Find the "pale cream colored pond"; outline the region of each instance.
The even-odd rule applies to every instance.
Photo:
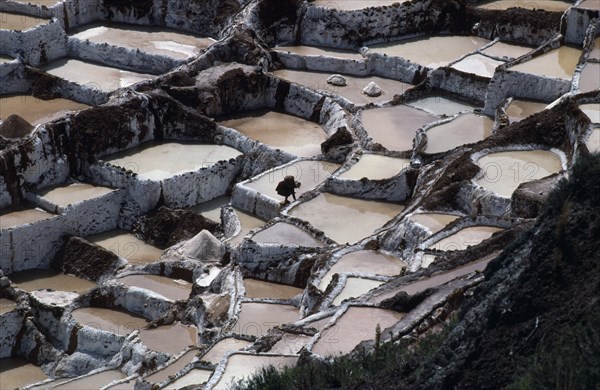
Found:
[[[496,252],[484,258],[455,268],[449,271],[445,272],[413,282],[399,288],[390,290],[377,295],[370,300],[370,302],[378,304],[389,298],[393,297],[400,292],[405,292],[410,295],[414,295],[429,288],[434,288],[444,284],[454,279],[464,276],[473,272],[482,272],[487,266],[490,261],[497,257],[498,253]]]
[[[453,234],[429,246],[428,248],[443,251],[458,251],[465,250],[470,246],[475,246],[489,238],[495,233],[503,230],[502,228],[490,226],[473,226],[464,228]]]
[[[0,12],[0,29],[5,30],[12,30],[23,31],[31,29],[50,22],[50,19],[41,18],[27,15],[4,12]]]
[[[288,323],[294,322],[298,320],[299,310],[295,307],[291,305],[278,304],[254,302],[242,302],[241,309],[238,320],[233,330],[235,333],[260,337],[266,335],[269,329]]]
[[[437,95],[429,96],[407,103],[410,106],[420,108],[429,112],[435,115],[448,116],[452,116],[464,112],[473,112],[476,106],[441,96]]]
[[[508,70],[555,78],[561,78],[571,80],[582,51],[578,48],[566,46],[562,46],[557,49],[552,50],[539,56],[522,63],[516,65],[508,69]]]
[[[251,214],[235,209],[235,212],[240,222],[241,226],[240,232],[233,237],[226,241],[235,246],[242,242],[244,237],[253,229],[261,227],[265,225],[265,221],[256,217]]]
[[[291,175],[302,184],[295,191],[297,198],[304,193],[313,189],[322,183],[336,170],[341,166],[338,164],[322,161],[300,160],[283,167],[271,169],[256,179],[243,184],[245,186],[251,188],[260,193],[279,200],[284,200],[276,191],[277,184],[287,176]]]
[[[59,118],[69,113],[89,108],[90,106],[72,100],[59,98],[44,100],[36,98],[30,95],[18,94],[20,95],[2,95],[0,98],[0,119],[4,120],[9,116],[13,114],[18,115],[34,126]]]
[[[596,90],[600,90],[600,63],[588,62],[583,69],[579,81],[579,92],[584,93]]]
[[[430,37],[422,37],[373,45],[369,46],[370,51],[396,57],[400,57],[430,68],[436,68],[447,65],[451,62],[488,44],[490,41],[484,38],[473,36],[432,36]]]
[[[458,216],[449,214],[437,213],[420,213],[416,214],[412,214],[409,218],[410,220],[419,224],[425,227],[433,234],[434,234],[445,228],[447,225],[459,218]]]
[[[311,46],[277,46],[272,50],[284,52],[288,52],[299,55],[306,56],[323,56],[346,59],[359,60],[361,61],[365,58],[359,53],[347,50],[340,50],[332,48]]]
[[[28,204],[22,204],[24,205],[8,207],[0,210],[0,229],[5,229],[12,228],[36,222],[48,219],[56,216],[41,209]]]
[[[393,151],[400,151],[411,150],[413,145],[413,139],[417,130],[421,127],[429,123],[439,120],[438,117],[413,107],[402,105],[389,107],[365,110],[361,112],[361,119],[363,127],[372,139],[383,146],[387,149]]]
[[[309,201],[299,204],[290,210],[288,214],[309,222],[318,229],[322,231],[330,238],[338,243],[352,243],[372,234],[390,220],[403,211],[404,205],[385,202],[359,199],[339,196],[327,193],[322,193]],[[355,223],[360,220],[360,224]]]
[[[159,142],[151,141],[137,147],[103,157],[103,160],[112,164],[132,171],[138,174],[140,178],[159,181],[181,174],[195,171],[215,165],[218,161],[234,159],[242,154],[235,149],[225,145],[200,144],[177,142]]]
[[[174,301],[179,300],[185,300],[189,298],[192,290],[192,283],[179,279],[173,279],[168,277],[156,275],[130,275],[117,279],[127,286],[136,287],[148,290],[163,296],[166,298]]]
[[[7,313],[11,311],[17,307],[17,305],[15,301],[3,298],[0,298],[0,315]]]
[[[562,171],[562,164],[559,156],[549,151],[537,150],[531,151],[512,151],[491,153],[480,158],[476,163],[482,170],[483,176],[476,180],[477,184],[503,197],[510,197],[516,188],[522,183],[543,178],[552,174]]]
[[[229,352],[238,351],[247,347],[253,343],[251,342],[230,337],[219,340],[216,344],[215,344],[202,356],[202,360],[209,362],[213,364],[218,364],[225,354]]]
[[[314,5],[324,7],[332,10],[343,11],[359,10],[372,7],[377,7],[390,6],[394,4],[401,4],[406,2],[410,0],[343,0],[339,1],[323,0],[314,0],[309,3],[309,5]]]
[[[382,331],[401,320],[404,314],[389,310],[370,307],[349,307],[347,311],[339,318],[333,326],[323,331],[317,342],[313,345],[312,352],[324,356],[344,354],[351,352],[354,347],[364,340],[375,339],[377,324]]]
[[[448,151],[454,148],[465,144],[476,143],[490,136],[492,132],[493,120],[487,117],[470,113],[466,113],[448,122],[433,127],[427,130],[427,144],[425,150],[426,153],[439,153]]]
[[[198,349],[192,349],[181,356],[174,362],[162,369],[144,378],[147,382],[152,383],[159,383],[167,380],[170,376],[174,375],[180,371],[186,366],[193,361],[198,353]]]
[[[20,388],[48,379],[48,376],[43,372],[41,368],[32,364],[28,361],[19,357],[8,357],[0,359],[0,378],[1,376],[0,388],[5,390]]]
[[[261,298],[284,299],[290,299],[303,292],[303,289],[292,286],[248,278],[244,278],[244,285],[246,293],[246,298]]]
[[[92,307],[85,307],[75,310],[71,313],[74,320],[82,326],[87,326],[104,331],[113,333],[121,336],[125,336],[136,330],[139,330],[146,326],[148,322],[142,317],[120,309],[115,309]]]
[[[128,376],[118,370],[108,370],[88,376],[76,379],[70,382],[64,383],[52,388],[52,389],[69,390],[96,390],[104,387],[115,381],[122,380]]]
[[[100,197],[113,191],[113,189],[105,187],[96,186],[85,183],[75,183],[65,186],[58,186],[42,189],[38,194],[45,199],[52,203],[61,207],[66,207],[72,204],[95,198]]]
[[[293,356],[275,356],[261,355],[239,354],[232,354],[229,358],[224,372],[216,385],[213,389],[220,390],[229,389],[231,384],[246,379],[263,367],[272,366],[279,368],[286,366],[292,366],[296,364],[298,358]]]
[[[313,338],[306,335],[301,334],[297,334],[285,333],[279,341],[273,345],[269,352],[270,353],[282,354],[291,355],[299,353],[302,348],[306,346],[308,342]]]
[[[214,199],[196,206],[190,208],[190,210],[207,218],[217,223],[221,223],[221,208],[226,205],[230,202],[230,197],[226,196],[221,196]]]
[[[271,146],[301,157],[309,157],[321,154],[320,144],[326,140],[327,135],[323,128],[318,124],[296,116],[272,111],[258,110],[260,111],[245,112],[221,119],[218,123],[223,126],[235,129],[250,138]]]
[[[589,118],[592,123],[600,123],[600,103],[591,103],[587,104],[583,104],[579,105],[579,109]]]
[[[493,77],[496,68],[506,62],[501,61],[479,54],[472,54],[453,64],[451,67],[465,73],[474,74],[482,77],[489,78]]]
[[[343,75],[347,82],[347,86],[334,86],[327,83],[327,79],[334,73],[287,69],[283,69],[272,72],[275,76],[316,90],[324,90],[341,96],[355,104],[380,103],[386,102],[392,100],[395,95],[400,95],[413,86],[410,84],[395,80],[374,76],[366,76],[362,77],[349,75]],[[363,89],[371,82],[375,82],[382,90],[382,95],[375,97],[370,97],[363,93]]]
[[[182,60],[198,55],[202,49],[205,49],[215,42],[214,39],[197,37],[191,34],[168,29],[150,26],[144,26],[121,24],[109,24],[107,25],[95,23],[95,24],[83,26],[70,32],[70,37],[99,44],[105,43],[151,54],[163,55]]]
[[[481,50],[481,52],[491,56],[503,59],[515,59],[519,57],[528,53],[534,49],[533,47],[519,45],[511,43],[497,42],[492,45],[486,48]]]
[[[152,263],[158,260],[162,252],[162,250],[146,243],[133,235],[123,230],[116,229],[106,232],[86,237],[87,240],[104,248],[127,260],[128,262],[138,264]]]
[[[586,144],[587,147],[590,152],[600,152],[600,128],[595,128],[587,139]]]
[[[343,255],[329,270],[321,279],[318,287],[323,291],[327,288],[334,274],[349,273],[353,272],[391,276],[399,274],[406,264],[398,258],[376,251],[368,250],[362,250]]]
[[[344,300],[352,298],[357,298],[362,295],[375,288],[383,284],[385,282],[365,278],[353,277],[348,277],[344,286],[341,292],[337,295],[335,297],[332,302],[332,306],[337,306],[341,304]]]
[[[96,283],[70,275],[64,274],[57,271],[42,269],[29,269],[31,270],[22,271],[11,274],[7,277],[14,283],[17,288],[30,292],[41,289],[50,289],[60,291],[70,291],[80,293],[88,291],[96,286]]]
[[[186,348],[190,346],[195,346],[197,342],[197,336],[198,330],[194,325],[188,326],[179,323],[175,323],[170,325],[166,325],[151,329],[144,329],[140,330],[139,336],[143,344],[152,350],[175,355],[179,354]]]
[[[73,59],[60,59],[47,64],[44,68],[48,73],[74,83],[97,89],[103,92],[111,92],[117,89],[130,86],[138,82],[151,79],[156,76],[149,74],[135,72]]]
[[[596,10],[600,10],[600,2],[597,1],[599,0],[584,0],[576,7],[578,8]]]
[[[323,243],[315,238],[307,232],[296,226],[285,222],[278,222],[271,226],[254,234],[251,239],[256,242],[262,244],[282,245],[287,246],[318,247],[324,246]]]
[[[504,10],[515,7],[533,10],[534,9],[540,9],[553,12],[564,12],[573,4],[566,1],[554,0],[538,0],[534,1],[522,0],[497,0],[478,5],[475,7],[491,10]],[[591,0],[596,1],[598,0]]]
[[[526,118],[545,109],[547,105],[547,103],[532,101],[513,99],[505,110],[511,124],[512,123],[517,122]]]
[[[350,167],[350,169],[340,174],[338,177],[344,179],[355,180],[359,180],[366,177],[371,180],[380,180],[393,177],[398,174],[404,169],[410,167],[410,160],[401,158],[390,157],[389,156],[366,153],[360,157],[359,161]]]
[[[172,390],[181,389],[190,386],[197,386],[208,381],[212,375],[213,371],[202,369],[194,368],[184,375],[162,389],[168,390]]]

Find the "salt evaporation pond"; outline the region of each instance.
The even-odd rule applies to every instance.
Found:
[[[476,106],[441,96],[436,95],[421,98],[407,103],[407,105],[425,110],[435,115],[446,116],[451,116],[465,112],[473,112]]]
[[[299,318],[299,309],[291,305],[278,304],[254,302],[242,302],[238,320],[233,330],[235,333],[259,337],[266,335],[270,328],[288,323],[296,322]]]
[[[136,330],[140,330],[147,325],[148,321],[142,317],[121,309],[116,309],[93,307],[85,307],[74,310],[71,314],[74,320],[81,325],[116,334],[120,336],[125,336]]]
[[[438,117],[413,107],[402,105],[389,107],[365,110],[361,112],[361,121],[364,129],[373,140],[391,151],[400,151],[411,150],[413,145],[413,139],[417,130],[424,125],[437,121]]]
[[[322,332],[318,340],[312,348],[312,352],[322,356],[339,355],[351,352],[361,341],[375,338],[377,324],[382,331],[401,320],[404,314],[389,310],[370,307],[349,307],[347,311],[339,318],[333,326]]]
[[[179,279],[173,279],[168,277],[156,275],[130,275],[117,279],[127,286],[140,288],[149,290],[166,298],[174,301],[179,300],[184,300],[189,299],[192,289],[192,283]]]
[[[344,286],[341,292],[337,295],[335,297],[332,302],[332,306],[337,306],[341,304],[344,300],[352,298],[356,298],[381,285],[385,282],[381,281],[364,278],[354,277],[348,277]]]
[[[475,6],[479,8],[491,10],[506,10],[515,7],[533,10],[534,9],[539,9],[552,12],[564,12],[573,4],[565,1],[555,0],[538,0],[534,1],[522,0],[497,0]]]
[[[433,127],[427,130],[427,144],[425,150],[426,153],[439,153],[448,151],[456,147],[481,141],[491,135],[494,121],[487,117],[470,113],[460,115],[460,116],[450,121]]]
[[[1,379],[0,386],[1,389],[11,389],[22,388],[48,379],[48,376],[43,372],[41,368],[32,364],[28,361],[19,357],[9,357],[0,359],[0,375]]]
[[[503,197],[510,197],[514,191],[520,184],[534,180],[537,180],[558,172],[562,171],[562,164],[558,155],[549,151],[537,150],[529,151],[511,151],[491,153],[482,157],[476,162],[478,166],[482,168],[483,176],[476,180],[477,184]]]
[[[208,38],[200,38],[188,33],[180,32],[174,30],[151,26],[144,26],[121,24],[103,24],[95,23],[70,31],[70,37],[99,44],[105,43],[151,54],[158,55],[162,55],[183,60],[199,55],[201,50],[206,48],[213,44],[215,40]]]
[[[374,76],[363,76],[343,75],[347,82],[347,86],[335,86],[327,83],[327,79],[334,73],[328,72],[306,71],[302,70],[282,69],[273,72],[274,76],[317,90],[322,90],[334,93],[343,97],[353,103],[359,105],[371,103],[380,103],[390,101],[396,94],[399,95],[403,93],[413,85],[395,80]],[[375,82],[382,90],[382,95],[375,97],[370,97],[363,93],[363,89],[371,82]]]
[[[339,164],[331,163],[324,161],[302,160],[286,166],[272,169],[267,171],[257,179],[244,183],[244,186],[251,188],[260,193],[279,200],[284,200],[275,190],[279,182],[289,175],[293,175],[295,179],[301,183],[301,187],[295,190],[296,196],[297,197],[313,189],[322,183],[335,171],[341,166]]]
[[[209,144],[201,144],[182,142],[169,142],[149,141],[140,146],[106,156],[102,160],[114,165],[128,169],[138,174],[141,179],[160,181],[183,173],[192,172],[215,165],[218,161],[234,159],[241,155],[239,151],[229,146]]]
[[[302,293],[303,289],[297,287],[249,278],[244,279],[245,294],[246,298],[260,298],[283,299],[290,299]]]
[[[247,378],[264,367],[273,366],[280,369],[285,366],[294,366],[299,358],[292,356],[280,356],[258,355],[242,354],[238,353],[230,356],[227,362],[226,368],[218,382],[213,389],[218,390],[228,389],[231,384]]]
[[[593,153],[596,152],[600,152],[600,128],[594,128],[592,132],[588,138],[586,142],[586,145],[589,151]]]
[[[221,223],[221,208],[226,205],[230,202],[230,197],[226,196],[221,196],[209,201],[190,208],[194,213],[200,214],[206,218],[218,223]]]
[[[127,375],[118,370],[108,370],[77,379],[70,382],[59,384],[58,386],[52,387],[52,389],[63,390],[96,390],[104,387],[115,381],[125,379]]]
[[[362,61],[364,58],[360,53],[354,52],[347,50],[342,50],[331,48],[311,46],[277,46],[272,50],[283,52],[288,52],[299,55],[306,56],[323,56],[346,59]]]
[[[212,375],[213,371],[202,369],[194,368],[184,375],[162,389],[169,390],[173,390],[180,389],[184,388],[188,386],[197,386],[208,381]]]
[[[600,123],[600,103],[592,103],[588,104],[583,104],[579,105],[579,109],[589,118],[592,123]]]
[[[198,349],[192,349],[181,356],[174,362],[170,364],[164,368],[144,378],[147,382],[152,383],[159,383],[169,379],[169,377],[176,374],[195,359],[198,352]]]
[[[297,334],[285,333],[279,341],[273,345],[269,351],[269,353],[291,355],[298,354],[303,347],[305,347],[312,338],[313,337],[301,334]]]
[[[144,242],[133,235],[123,230],[116,229],[110,231],[86,237],[88,241],[96,244],[110,251],[132,263],[137,264],[143,264],[156,262],[162,254],[162,250]]]
[[[201,359],[205,361],[209,362],[213,364],[218,364],[226,353],[240,350],[250,346],[252,342],[231,337],[228,337],[220,340],[215,344],[203,355]]]
[[[11,311],[17,307],[17,306],[16,302],[8,299],[2,298],[0,298],[0,315],[7,313]]]
[[[80,293],[88,291],[97,286],[95,283],[87,280],[70,275],[64,274],[57,271],[42,269],[31,269],[13,273],[8,276],[17,288],[30,292],[42,289],[50,289],[58,291],[70,291]]]
[[[327,193],[322,193],[309,201],[299,204],[290,210],[288,214],[309,222],[318,229],[322,231],[333,240],[341,244],[348,242],[352,243],[372,234],[390,220],[403,211],[404,206],[399,204],[377,201],[359,199],[339,196]],[[360,224],[355,223],[360,220]]]
[[[515,71],[553,78],[566,79],[570,80],[572,77],[581,54],[581,49],[567,46],[562,46],[557,49],[552,50],[532,59],[509,68],[510,71]]]
[[[60,98],[45,100],[36,98],[30,95],[20,94],[16,95],[4,95],[0,96],[0,120],[4,120],[13,114],[18,115],[34,126],[51,121],[64,116],[68,113],[85,109],[91,106],[84,104],[72,100]]]
[[[74,59],[59,59],[44,66],[45,71],[55,76],[77,84],[95,88],[103,92],[111,92],[117,89],[130,86],[138,82],[153,79],[154,75],[130,71]]]
[[[488,44],[489,40],[475,36],[432,36],[428,37],[422,37],[373,45],[368,45],[370,51],[381,54],[386,54],[387,56],[400,57],[430,68],[435,68],[446,66],[451,62]]]
[[[341,1],[321,0],[316,0],[309,3],[309,5],[314,5],[323,7],[334,10],[341,11],[346,11],[359,10],[372,7],[379,7],[390,6],[394,4],[401,4],[406,2],[410,0],[345,0]]]
[[[600,63],[588,62],[583,69],[579,80],[579,92],[584,93],[589,92],[600,89]]]
[[[13,206],[2,209],[0,209],[0,229],[2,230],[16,227],[52,218],[54,215],[32,205],[26,203],[18,206]]]
[[[51,19],[46,19],[27,15],[4,12],[0,12],[0,29],[5,30],[12,30],[23,31],[27,30],[49,23]]]
[[[166,325],[151,329],[141,329],[139,335],[140,339],[145,346],[152,350],[175,355],[181,353],[186,347],[197,345],[197,337],[198,329],[194,326],[188,326],[178,323]]]
[[[484,49],[480,50],[483,53],[490,56],[504,59],[508,60],[511,59],[515,59],[532,51],[534,48],[532,47],[514,44],[514,43],[497,42],[492,45]]]
[[[465,73],[474,74],[482,77],[489,78],[493,77],[496,68],[506,62],[501,61],[479,54],[472,54],[453,64],[451,67]]]
[[[353,180],[360,180],[365,177],[371,180],[380,180],[393,177],[398,174],[404,169],[410,166],[410,160],[408,159],[398,158],[368,153],[364,153],[360,158],[359,161],[350,167],[350,169],[340,174],[337,178]]]
[[[404,262],[397,258],[377,251],[367,250],[361,250],[343,255],[329,270],[321,279],[318,287],[323,291],[327,288],[334,274],[349,273],[361,273],[391,276],[398,275],[406,265]]]
[[[429,230],[431,234],[435,234],[443,229],[449,224],[459,218],[458,216],[450,214],[438,213],[419,213],[413,214],[408,219],[419,224],[425,227]]]
[[[78,203],[90,199],[100,197],[114,191],[113,189],[105,187],[97,186],[85,183],[73,183],[68,185],[54,186],[49,188],[45,188],[39,191],[38,194],[39,195],[50,202],[61,207],[66,207],[72,204]]]
[[[545,109],[547,105],[547,103],[532,101],[513,99],[505,110],[511,124],[512,123],[517,122],[526,118]]]
[[[600,3],[596,0],[584,0],[575,8],[585,9],[596,10],[600,10]]]
[[[448,271],[426,278],[418,280],[396,289],[389,290],[378,295],[369,300],[370,302],[379,304],[385,300],[393,297],[400,292],[405,292],[409,295],[414,295],[426,290],[427,289],[437,287],[457,278],[467,275],[474,272],[483,272],[487,266],[487,264],[497,256],[497,252],[480,260],[465,264]],[[435,258],[435,256],[428,255],[431,262],[431,257]]]
[[[434,249],[442,251],[458,251],[465,250],[470,246],[474,246],[479,244],[490,237],[495,233],[503,230],[502,228],[490,226],[473,226],[464,228],[453,234],[440,240],[428,247],[430,249]]]
[[[242,211],[237,209],[234,209],[239,221],[241,225],[240,232],[233,237],[226,241],[235,246],[242,242],[244,238],[251,230],[264,226],[266,223],[265,221],[256,217],[251,214]]]
[[[271,226],[254,234],[251,238],[254,241],[261,244],[265,244],[291,246],[314,247],[320,247],[324,246],[323,243],[315,238],[307,232],[291,224],[283,222],[278,222]]]
[[[318,124],[302,118],[287,114],[272,111],[258,110],[260,111],[245,112],[222,118],[218,123],[223,126],[235,129],[250,138],[273,147],[301,157],[309,157],[321,154],[320,144],[327,139],[327,135],[323,128]]]

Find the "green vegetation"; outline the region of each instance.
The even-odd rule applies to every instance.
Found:
[[[317,361],[286,368],[279,370],[273,367],[264,368],[260,373],[244,383],[238,383],[233,389],[264,390],[295,389],[301,390],[322,389],[343,389],[359,387],[381,379],[408,375],[414,372],[422,361],[426,359],[434,353],[445,338],[455,321],[451,321],[450,325],[445,325],[440,332],[430,334],[417,340],[405,338],[391,342],[377,343],[375,350],[368,352],[363,351],[351,354],[334,357],[326,361]]]

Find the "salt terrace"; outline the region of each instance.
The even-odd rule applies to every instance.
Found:
[[[315,359],[352,351],[361,341],[374,339],[377,327],[400,329],[395,335],[417,337],[433,323],[427,320],[483,280],[482,271],[523,228],[532,224],[550,191],[580,157],[600,150],[600,27],[598,1],[477,1],[448,3],[444,0],[384,1],[312,1],[248,0],[191,2],[182,0],[119,2],[110,0],[0,1],[0,277],[0,377],[2,388],[73,389],[87,388],[174,389],[191,386],[220,390],[270,364],[280,367],[297,364],[300,351]],[[396,293],[418,294],[425,289],[435,290],[438,301],[420,300],[412,310],[393,311]],[[287,204],[275,188],[289,174],[299,182]],[[517,16],[510,26],[496,26],[509,13]]]

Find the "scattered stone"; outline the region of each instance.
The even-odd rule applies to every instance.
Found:
[[[371,82],[363,89],[363,93],[370,97],[377,97],[381,95],[382,94],[382,90],[375,82]]]
[[[345,86],[347,85],[347,81],[345,77],[339,74],[334,74],[327,79],[327,83],[331,85],[338,86]]]

